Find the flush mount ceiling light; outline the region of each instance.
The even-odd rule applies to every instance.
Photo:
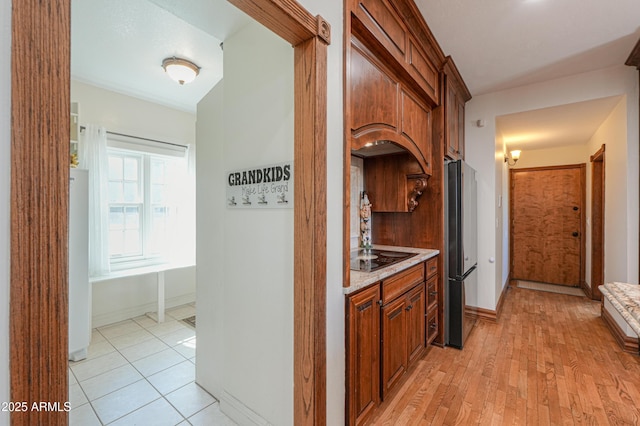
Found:
[[[162,66],[165,71],[170,77],[181,85],[192,82],[199,73],[199,67],[193,63],[187,60],[174,57],[163,59]]]

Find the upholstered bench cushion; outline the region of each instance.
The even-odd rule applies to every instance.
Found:
[[[638,336],[640,336],[640,285],[631,284],[625,283],[611,282],[598,287],[601,292],[616,309]]]

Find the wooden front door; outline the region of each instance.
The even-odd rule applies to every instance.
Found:
[[[572,286],[580,286],[584,278],[584,234],[585,164],[567,166],[525,169],[512,169],[510,174],[511,188],[511,279],[532,281]]]

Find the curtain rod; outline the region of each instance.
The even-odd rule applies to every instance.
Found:
[[[189,147],[186,145],[164,141],[148,138],[142,137],[115,132],[110,131],[106,131],[107,134],[126,137],[142,140],[147,141],[163,144],[175,146],[187,149]],[[80,131],[86,130],[86,126],[80,126]]]

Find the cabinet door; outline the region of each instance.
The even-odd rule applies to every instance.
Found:
[[[426,288],[427,294],[427,308],[429,309],[437,306],[438,300],[438,287],[437,289],[438,282],[438,275],[430,277],[426,284],[427,290]]]
[[[382,307],[382,398],[384,399],[388,392],[404,374],[407,369],[407,333],[406,316],[407,300],[404,296]]]
[[[432,174],[432,151],[431,146],[432,140],[431,135],[432,131],[431,118],[431,110],[417,101],[412,95],[403,90],[401,94],[402,101],[401,128],[403,134],[418,150],[423,155],[427,169],[423,173],[430,175]]]
[[[459,158],[464,160],[465,156],[465,141],[464,134],[465,112],[465,104],[459,96],[457,99],[456,111],[457,135],[458,142],[457,140]]]
[[[357,0],[354,10],[356,16],[369,31],[398,61],[402,63],[406,50],[406,45],[407,33],[401,17],[395,11],[394,7],[386,0]]]
[[[425,324],[425,315],[426,311],[425,296],[425,285],[423,282],[410,292],[407,297],[407,304],[408,346],[408,362],[409,364],[419,357],[422,353],[426,343]]]
[[[378,284],[374,286],[347,298],[348,331],[347,354],[347,368],[348,388],[347,392],[348,408],[348,424],[361,424],[371,413],[380,402],[380,387],[379,383],[380,373],[379,365],[380,359],[380,342],[379,338],[380,320],[380,308],[378,304],[380,300],[380,289]]]
[[[365,186],[370,200],[372,204],[371,208],[372,212],[404,212],[408,211],[407,195],[407,179],[404,169],[404,165],[399,159],[399,155],[390,155],[366,158],[364,162],[365,178]]]
[[[427,316],[427,344],[431,344],[435,339],[438,335],[438,311],[437,306],[428,311]]]
[[[373,131],[390,130],[396,133],[399,125],[398,98],[399,83],[385,72],[369,55],[364,47],[354,38],[352,44],[349,69],[351,102],[350,109],[352,134],[357,138],[363,133],[365,134]]]
[[[446,108],[445,112],[446,128],[445,142],[446,144],[446,153],[451,159],[459,159],[459,138],[458,112],[458,106],[457,95],[454,87],[450,84],[448,84],[446,90]]]

